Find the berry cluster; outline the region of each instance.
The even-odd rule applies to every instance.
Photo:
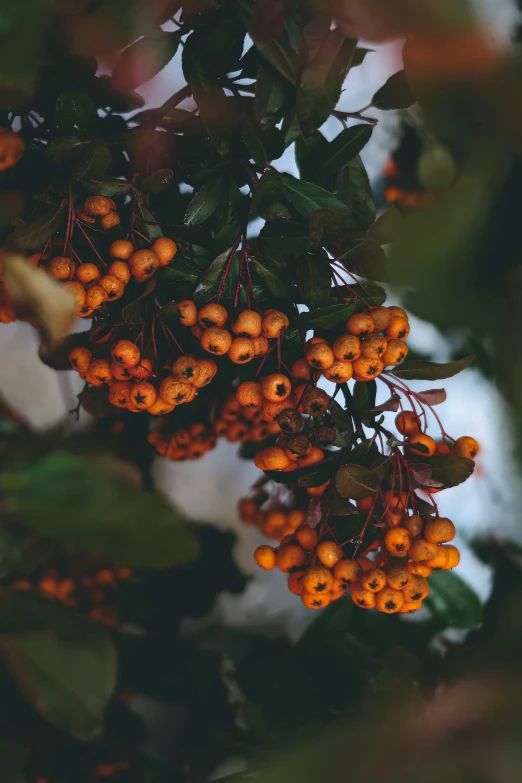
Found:
[[[242,498],[238,504],[238,511],[241,521],[248,525],[255,525],[264,535],[277,541],[283,540],[288,536],[290,541],[297,529],[305,522],[305,511],[301,508],[296,508],[295,503],[287,505],[278,500],[274,501],[265,493],[258,493],[250,497]]]
[[[158,454],[172,461],[192,461],[200,459],[216,446],[216,436],[202,423],[194,422],[187,427],[179,428],[171,432],[165,425],[165,420],[158,423],[148,434],[148,441],[155,449]]]

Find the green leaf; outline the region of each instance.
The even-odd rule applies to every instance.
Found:
[[[217,75],[205,60],[203,51],[199,49],[196,33],[192,33],[186,41],[183,49],[182,60],[183,73],[192,93],[212,142],[217,152],[223,156],[228,154],[230,147],[227,131],[227,124],[229,120],[228,104],[224,91],[217,80]]]
[[[380,245],[370,239],[366,239],[358,245],[344,254],[340,259],[343,265],[350,271],[359,276],[367,278],[371,280],[385,281],[389,280],[388,263],[386,254]]]
[[[155,318],[161,320],[172,320],[177,323],[181,314],[179,307],[175,303],[171,302],[161,307],[159,311],[156,311]]]
[[[367,238],[379,243],[381,245],[389,244],[395,240],[403,226],[403,220],[399,211],[393,207],[379,216],[371,228]]]
[[[56,106],[56,122],[60,131],[68,135],[74,135],[88,137],[94,133],[99,120],[94,102],[88,94],[84,92],[66,92],[59,95]]]
[[[146,316],[146,301],[144,301],[155,289],[157,282],[155,278],[150,278],[141,288],[139,296],[134,300],[122,309],[122,316],[125,323],[130,324],[142,324]]]
[[[351,68],[357,67],[362,64],[367,54],[376,52],[375,50],[369,49],[362,47],[356,47],[353,58],[351,64]]]
[[[317,177],[317,161],[328,155],[329,148],[330,144],[326,139],[319,131],[315,132],[305,137],[301,135],[295,142],[295,155],[296,163],[301,179],[320,184],[321,180]]]
[[[60,228],[62,212],[61,206],[53,207],[36,219],[15,230],[9,238],[9,243],[19,250],[33,250],[38,248],[43,244]]]
[[[374,95],[371,103],[375,108],[383,110],[404,109],[415,103],[415,98],[412,92],[404,70],[402,70],[391,76],[386,82]]]
[[[0,598],[0,650],[5,663],[26,698],[40,715],[60,731],[88,743],[103,733],[105,713],[116,687],[117,671],[117,656],[115,648],[106,631],[75,611],[49,601],[35,594],[10,591]]]
[[[258,166],[264,168],[272,161],[278,159],[284,153],[285,147],[284,137],[279,129],[274,127],[263,131],[259,127],[253,120],[245,120],[242,125],[242,135],[243,141],[250,154],[251,157]]]
[[[434,615],[444,621],[446,626],[461,629],[469,629],[479,627],[482,621],[482,606],[478,597],[470,587],[452,571],[434,570],[429,579],[430,592],[424,602]]]
[[[300,290],[302,294],[302,302],[312,310],[325,306],[330,302],[331,270],[329,262],[320,255],[314,255],[310,253],[297,258],[297,272]]]
[[[429,464],[432,470],[430,478],[435,481],[439,482],[446,487],[451,487],[456,486],[464,482],[472,475],[475,466],[472,460],[457,455],[447,454],[442,455],[436,455],[426,460],[426,464]]]
[[[406,362],[394,370],[393,374],[403,379],[410,380],[440,380],[452,377],[460,372],[470,365],[474,360],[474,356],[469,356],[461,359],[446,363],[437,363],[425,360],[412,360]]]
[[[82,156],[75,169],[75,177],[77,180],[88,179],[99,176],[104,176],[111,163],[112,157],[111,152],[107,144],[101,140],[97,140],[88,144],[83,151]]]
[[[309,235],[307,227],[301,224],[289,221],[272,221],[265,224],[259,235],[259,244],[262,252],[276,259],[276,260],[286,255],[293,255],[297,253],[306,251],[309,244]]]
[[[317,181],[328,182],[344,167],[351,163],[366,145],[370,139],[373,131],[373,127],[363,123],[347,128],[337,135],[323,150],[319,151],[316,160],[316,175]]]
[[[193,298],[202,301],[206,300],[217,292],[220,286],[226,269],[230,259],[232,248],[229,249],[217,256],[207,270],[202,276],[198,286],[193,294]],[[227,277],[227,284],[231,276],[232,268],[233,264],[231,264],[229,273]],[[236,259],[238,259],[238,254],[236,253]]]
[[[322,245],[327,245],[333,241],[338,239],[346,232],[350,230],[351,226],[351,221],[344,215],[333,209],[317,209],[312,214],[310,220],[310,245],[315,247]]]
[[[44,157],[52,163],[58,165],[69,163],[76,158],[78,154],[83,148],[90,143],[75,136],[67,136],[55,140],[46,145],[44,152]]]
[[[114,67],[112,75],[115,82],[122,90],[133,90],[162,71],[175,55],[178,49],[180,41],[178,34],[160,31],[156,34],[144,37],[127,47],[119,56]]]
[[[369,180],[364,165],[358,155],[349,165],[340,170],[337,176],[334,191],[339,198],[348,206],[352,217],[352,225],[358,233],[365,234],[373,223],[375,219],[376,212]]]
[[[266,256],[260,256],[252,259],[257,272],[270,292],[280,299],[294,301],[298,293],[296,289],[287,282],[286,275],[278,262]]]
[[[145,203],[137,203],[137,209],[136,228],[152,242],[163,236],[163,232],[161,226]]]
[[[187,208],[184,219],[185,224],[190,226],[200,224],[210,217],[219,207],[223,197],[223,193],[225,186],[224,182],[222,178],[214,178],[203,185],[191,200]]]
[[[347,304],[336,304],[319,308],[309,312],[303,312],[296,316],[293,320],[294,325],[298,327],[320,329],[328,331],[333,329],[345,323],[348,319],[355,311],[354,305],[346,303]]]
[[[364,425],[371,428],[375,422],[375,414],[369,411],[375,407],[377,385],[375,381],[370,381],[366,382],[355,382],[353,390],[353,400],[355,412]]]
[[[200,272],[187,264],[176,259],[174,263],[172,263],[167,267],[160,269],[156,274],[160,280],[169,283],[173,283],[181,280],[185,280],[195,284],[198,280],[200,275]]]
[[[297,23],[293,19],[289,19],[281,34],[269,43],[265,44],[254,39],[256,46],[266,60],[294,86],[298,83],[299,76],[306,61],[307,47]]]
[[[123,180],[106,177],[95,177],[97,178],[81,179],[80,182],[85,189],[94,194],[110,197],[127,194],[133,189],[132,183]]]
[[[328,191],[323,188],[311,183],[301,180],[287,174],[283,176],[284,194],[289,203],[306,218],[311,218],[312,214],[315,210],[324,208],[334,210],[344,215],[352,227],[351,216],[350,210],[345,203]]]
[[[254,193],[251,204],[251,215],[261,215],[266,207],[276,201],[282,191],[283,185],[282,179],[279,173],[274,170],[270,169],[263,174],[259,181]]]
[[[379,478],[366,468],[359,465],[353,464],[340,467],[335,476],[335,486],[339,495],[344,498],[358,500],[374,493],[377,489],[379,485]]]
[[[351,415],[338,403],[334,400],[330,401],[329,411],[331,416],[338,429],[343,433],[353,434],[353,423]]]
[[[115,460],[108,465],[107,460],[91,459],[56,450],[40,458],[33,463],[3,474],[0,479],[4,503],[23,525],[37,533],[79,551],[90,552],[108,560],[134,568],[159,569],[190,561],[198,553],[195,541],[181,514],[167,503],[160,494],[146,491],[121,477],[122,469],[128,470],[128,464]]]
[[[157,170],[145,178],[141,184],[142,190],[156,195],[161,193],[168,188],[173,179],[173,173],[172,169],[165,168]]]
[[[330,31],[324,40],[317,55],[301,74],[296,99],[297,114],[304,134],[306,135],[319,127],[327,120],[334,109],[340,97],[342,86],[349,69],[356,45],[356,40],[347,38],[343,34],[339,27]]]
[[[261,63],[258,69],[255,92],[255,108],[256,116],[262,128],[268,128],[273,127],[278,123],[282,116],[284,106],[291,92],[291,88],[287,81],[276,70],[266,63]]]

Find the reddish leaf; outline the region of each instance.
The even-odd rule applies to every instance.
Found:
[[[389,399],[380,405],[374,408],[370,409],[369,413],[370,412],[374,413],[385,412],[389,411],[394,412],[398,411],[400,404],[400,398],[398,394],[393,393]]]
[[[309,527],[314,528],[318,526],[321,521],[323,515],[323,511],[321,502],[321,498],[317,498],[310,503],[308,507],[305,519],[305,522]]]
[[[430,478],[423,473],[418,472],[414,470],[410,470],[412,477],[416,480],[419,485],[428,487],[437,488],[441,488],[445,486],[443,484]],[[431,476],[431,470],[430,473]]]
[[[420,392],[415,392],[414,395],[417,399],[421,401],[428,405],[433,406],[443,403],[447,397],[446,391],[442,388],[440,389],[427,390]]]

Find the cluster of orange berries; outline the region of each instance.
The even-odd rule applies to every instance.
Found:
[[[152,359],[142,356],[139,347],[130,340],[122,339],[113,344],[111,351],[111,358],[94,358],[92,353],[88,348],[80,346],[72,349],[69,354],[70,366],[79,373],[81,378],[93,386],[109,385],[108,400],[117,407],[123,408],[136,413],[146,409],[151,415],[164,415],[171,412],[178,405],[192,401],[199,390],[211,382],[217,371],[216,364],[211,359],[201,358],[191,355],[184,355],[175,360],[171,367],[171,374],[167,375],[160,383],[154,383],[155,377]]]
[[[386,499],[390,506],[387,529],[381,543],[383,549],[373,561],[365,555],[348,559],[344,557],[343,549],[335,541],[325,538],[321,540],[315,529],[302,525],[292,534],[286,535],[277,549],[267,545],[258,546],[254,554],[257,563],[264,569],[278,568],[289,575],[288,586],[291,592],[301,596],[301,600],[308,608],[319,609],[349,593],[353,602],[359,607],[367,609],[375,608],[382,613],[412,613],[420,609],[429,591],[427,578],[434,569],[448,570],[458,565],[460,558],[459,549],[448,543],[455,537],[455,527],[449,519],[437,517],[406,516],[401,507],[407,500],[406,492],[390,491]],[[366,504],[362,501],[358,507],[365,508]]]
[[[226,355],[236,364],[241,365],[266,355],[270,348],[270,341],[279,338],[289,325],[289,319],[281,310],[269,309],[262,314],[250,309],[242,310],[230,325],[230,331],[226,326],[229,316],[227,309],[219,303],[207,303],[198,309],[193,300],[182,300],[178,305],[180,312],[180,324],[190,328],[193,334],[200,342],[203,349],[216,356]]]
[[[120,583],[127,581],[132,578],[132,572],[127,568],[120,567],[114,570],[107,568],[100,568],[90,573],[88,571],[79,575],[59,574],[58,570],[53,568],[44,573],[34,583],[28,579],[21,579],[14,582],[5,589],[13,589],[21,591],[29,591],[34,590],[43,596],[57,601],[67,607],[78,607],[87,613],[91,619],[108,626],[115,626],[119,624],[117,599]]]
[[[243,523],[255,526],[268,537],[280,542],[286,536],[292,536],[305,520],[305,513],[304,509],[284,507],[280,502],[274,507],[273,503],[266,509],[261,508],[256,499],[247,497],[240,500],[238,504],[238,511],[240,519]],[[264,497],[261,497],[261,502],[264,503]]]
[[[212,431],[202,423],[195,422],[186,427],[180,428],[172,432],[165,431],[162,421],[148,433],[148,442],[155,447],[158,454],[173,461],[192,461],[200,459],[216,446],[216,437]]]
[[[99,195],[94,195],[85,199],[82,207],[77,207],[75,213],[77,218],[88,224],[94,224],[98,221],[101,228],[106,231],[119,225],[121,221],[117,209],[115,202],[112,198]]]
[[[475,439],[469,436],[462,436],[456,439],[451,447],[444,441],[435,441],[432,437],[421,431],[421,423],[417,414],[412,411],[405,411],[398,414],[395,420],[395,425],[398,431],[406,437],[405,446],[409,453],[421,456],[430,457],[436,454],[453,454],[474,460],[479,451],[479,444]]]
[[[98,309],[107,302],[115,301],[123,296],[125,288],[131,279],[141,284],[151,277],[158,268],[169,264],[176,254],[177,246],[173,240],[165,237],[156,240],[150,249],[136,250],[131,242],[123,239],[114,241],[108,250],[112,260],[104,274],[96,264],[89,262],[78,265],[73,259],[63,256],[57,256],[51,259],[46,268],[49,275],[55,279],[63,282],[64,286],[73,298],[78,316],[88,318]]]

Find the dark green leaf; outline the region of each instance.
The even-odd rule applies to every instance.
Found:
[[[255,41],[257,47],[266,60],[275,68],[293,85],[297,85],[299,76],[306,61],[307,50],[305,41],[297,24],[294,20],[290,19],[280,35],[266,45]]]
[[[229,249],[217,256],[201,278],[199,284],[194,293],[194,298],[202,301],[217,293],[226,270],[229,265],[232,248]],[[235,257],[238,258],[237,252]]]
[[[111,197],[126,194],[133,189],[132,183],[117,179],[97,177],[95,178],[84,179],[79,180],[85,189],[94,194]]]
[[[91,136],[95,132],[98,122],[98,117],[95,105],[90,96],[84,92],[66,92],[61,94],[58,98],[56,106],[56,120],[59,130],[66,134],[87,137]]]
[[[290,220],[291,214],[289,208],[280,202],[276,201],[266,205],[262,213],[262,217],[268,222],[286,220]]]
[[[276,128],[272,128],[262,131],[257,124],[252,120],[245,120],[242,125],[242,137],[245,145],[249,152],[251,157],[258,166],[264,168],[273,160],[275,160],[281,156],[285,149],[284,138],[280,130]]]
[[[344,167],[351,163],[366,145],[371,137],[374,128],[366,124],[357,124],[342,131],[322,150],[318,151],[316,159],[316,180],[327,183]]]
[[[367,278],[371,280],[385,281],[389,280],[387,258],[385,253],[380,245],[368,238],[343,255],[341,259],[342,264],[350,271],[359,276]]]
[[[348,464],[363,465],[369,468],[381,455],[375,441],[371,439],[367,439],[353,448],[346,457],[345,460]]]
[[[370,381],[366,382],[355,382],[353,390],[353,401],[356,414],[365,426],[372,427],[375,421],[375,414],[370,412],[375,406],[376,394],[377,387],[375,381]]]
[[[282,191],[283,183],[280,174],[274,170],[267,170],[260,179],[252,199],[251,210],[251,215],[261,215],[266,207],[276,201]]]
[[[309,253],[297,258],[297,270],[299,285],[302,296],[302,303],[306,304],[311,310],[327,305],[330,301],[329,297],[331,284],[331,269],[328,260],[322,257]]]
[[[409,107],[415,102],[415,98],[412,92],[404,70],[402,70],[391,76],[383,86],[374,95],[372,99],[372,105],[376,108],[383,110],[402,109]]]
[[[407,361],[393,371],[396,376],[407,380],[440,380],[452,377],[460,372],[470,365],[473,361],[475,357],[469,356],[458,360],[442,364],[435,363],[425,360],[417,360]]]
[[[298,292],[286,279],[286,275],[278,262],[266,256],[253,258],[254,265],[259,275],[270,292],[279,298],[294,301]]]
[[[146,236],[152,242],[163,236],[163,232],[161,226],[145,203],[137,203],[136,229]]]
[[[196,225],[202,223],[212,215],[219,207],[223,197],[223,192],[225,185],[222,178],[214,178],[203,185],[191,200],[186,211],[184,221],[188,225]]]
[[[379,478],[367,469],[359,465],[353,464],[340,467],[335,476],[335,487],[340,496],[344,498],[358,500],[374,493],[377,489],[379,485]]]
[[[334,109],[340,97],[342,86],[348,72],[355,49],[356,40],[346,38],[339,27],[330,31],[324,40],[317,55],[301,74],[297,94],[296,105],[298,117],[305,136],[319,127],[327,120]]]
[[[368,238],[382,245],[390,243],[394,241],[399,233],[403,225],[403,220],[399,211],[394,206],[380,216],[379,216],[371,228],[369,232]]]
[[[122,309],[122,316],[125,323],[132,324],[142,324],[146,315],[146,299],[154,290],[157,282],[155,278],[150,278],[142,287],[140,294],[137,298]]]
[[[351,226],[351,220],[344,215],[332,209],[317,209],[312,214],[310,220],[310,242],[311,246],[327,245],[334,240],[338,240],[346,232],[350,230]]]
[[[76,158],[78,154],[89,142],[74,136],[68,136],[57,139],[46,146],[44,152],[44,156],[52,163],[58,165],[69,163]]]
[[[172,263],[167,267],[160,269],[156,274],[161,280],[165,280],[167,282],[176,282],[180,280],[185,280],[195,284],[198,281],[200,274],[197,270],[189,266],[183,262],[176,259],[174,263]]]
[[[335,193],[349,208],[352,216],[353,226],[358,233],[365,234],[374,221],[376,212],[369,180],[364,165],[358,155],[349,165],[340,170],[336,178]]]
[[[295,146],[295,155],[296,163],[301,179],[320,184],[320,180],[317,176],[317,161],[328,155],[330,145],[326,138],[318,131],[315,132],[305,137],[301,135],[296,141]]]
[[[152,194],[156,195],[167,189],[173,178],[173,173],[172,169],[165,168],[163,169],[158,169],[144,179],[141,186],[143,191],[152,193]]]
[[[297,253],[306,251],[309,244],[309,235],[307,226],[289,221],[274,221],[269,223],[265,224],[259,235],[259,242],[262,252],[276,259],[276,260],[286,255],[293,255]]]
[[[172,302],[167,304],[160,308],[161,309],[155,313],[155,318],[161,320],[172,320],[178,323],[181,312],[180,312],[179,306]]]
[[[89,144],[84,148],[82,156],[75,170],[75,178],[78,180],[94,178],[104,175],[111,164],[112,156],[108,146],[103,140],[98,140]]]
[[[345,323],[351,315],[355,312],[355,307],[351,304],[348,303],[344,304],[335,304],[328,306],[319,308],[309,312],[305,312],[301,313],[292,320],[296,327],[320,329],[328,331],[333,329]]]
[[[330,401],[329,411],[333,420],[340,432],[352,434],[353,432],[353,423],[351,415],[338,403],[334,400]]]
[[[42,215],[19,228],[10,236],[9,243],[14,245],[17,249],[24,250],[33,250],[38,248],[45,242],[59,229],[61,221],[61,205],[50,209]]]
[[[26,698],[43,717],[61,731],[83,742],[90,742],[103,732],[105,713],[116,686],[117,672],[117,653],[108,635],[102,628],[76,612],[33,594],[11,591],[0,598],[0,649],[6,665]]]
[[[466,481],[472,474],[475,466],[473,461],[464,457],[450,454],[436,455],[426,460],[426,464],[429,464],[432,470],[431,475],[431,479],[440,483],[446,487],[456,486]]]
[[[178,49],[180,41],[177,33],[169,33],[161,31],[156,34],[144,37],[127,47],[119,56],[114,67],[112,76],[116,84],[124,90],[132,90],[144,83],[160,72],[170,61],[175,55]]]
[[[382,287],[374,283],[365,282],[364,284],[351,284],[346,294],[353,297],[352,302],[355,308],[358,312],[366,308],[383,304],[386,299],[386,292]]]
[[[375,50],[369,49],[362,47],[356,47],[353,58],[351,64],[351,68],[357,67],[362,64],[367,54],[375,52]]]
[[[321,486],[331,479],[332,473],[332,465],[331,460],[325,460],[317,469],[300,477],[298,480],[298,485],[304,488],[317,487]]]
[[[429,582],[430,591],[425,603],[434,615],[444,621],[446,626],[461,629],[470,629],[479,626],[482,621],[482,605],[477,595],[464,581],[451,571],[445,571],[435,570],[430,577]]]
[[[274,127],[281,118],[284,105],[288,98],[291,92],[291,88],[287,81],[276,70],[266,63],[260,63],[257,75],[255,98],[255,108],[256,116],[262,128]]]
[[[158,494],[145,491],[135,484],[122,479],[120,466],[128,468],[128,464],[117,461],[109,465],[98,458],[92,460],[76,455],[55,451],[39,459],[32,464],[1,476],[3,501],[24,525],[37,533],[58,541],[63,545],[82,551],[90,552],[108,560],[135,568],[161,569],[192,560],[197,552],[195,541],[182,516]]]
[[[306,218],[310,219],[315,210],[324,208],[334,210],[344,215],[352,227],[350,210],[345,203],[328,191],[323,188],[311,183],[297,179],[288,174],[283,176],[284,194],[289,203]]]

